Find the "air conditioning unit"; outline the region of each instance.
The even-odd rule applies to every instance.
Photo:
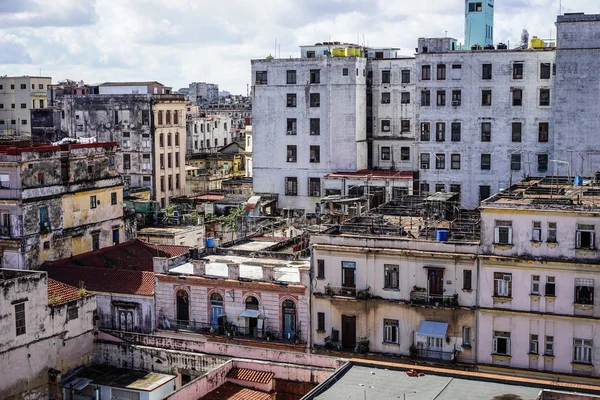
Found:
[[[294,132],[292,130],[288,130],[287,133],[287,135],[294,135]]]
[[[421,169],[429,169],[429,165],[427,164],[421,164]]]
[[[316,107],[320,107],[320,103],[318,102],[317,102],[313,105]]]
[[[310,135],[316,135],[318,134],[314,131],[312,131],[311,130]]]
[[[292,157],[288,157],[288,162],[294,162],[294,159]]]
[[[460,101],[452,101],[452,106],[460,106]]]
[[[389,132],[391,128],[388,126],[384,126],[382,130],[385,132]]]
[[[312,192],[312,196],[315,197],[319,197],[320,195],[321,194],[317,191],[313,191],[315,192]]]
[[[506,274],[503,276],[503,280],[506,281],[510,281],[512,280],[512,276],[508,274]]]

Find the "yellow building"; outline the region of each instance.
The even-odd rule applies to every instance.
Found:
[[[153,106],[154,120],[154,135],[155,169],[154,183],[155,191],[155,200],[159,202],[162,208],[168,207],[170,197],[185,195],[185,174],[186,130],[186,102],[183,95],[175,94],[167,95],[154,95],[155,102]]]
[[[51,83],[51,77],[39,77],[22,76],[18,77],[0,77],[0,131],[5,135],[12,135],[31,136],[31,121],[30,110],[35,109],[44,108],[48,106],[47,95],[47,90]]]

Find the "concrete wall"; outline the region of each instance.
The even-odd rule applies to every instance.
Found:
[[[207,116],[205,117],[193,117],[187,120],[186,128],[187,130],[187,137],[186,150],[188,154],[204,152],[215,152],[222,147],[232,142],[233,138],[231,134],[232,124],[231,118],[220,116]]]
[[[108,293],[98,293],[97,298],[99,322],[99,326],[104,328],[111,329],[129,330],[128,325],[124,322],[122,322],[120,317],[122,313],[131,311],[133,315],[133,330],[137,332],[149,333],[154,331],[156,319],[154,313],[155,309],[154,304],[154,298],[150,296],[131,295]]]
[[[1,129],[5,135],[15,135],[31,136],[31,131],[32,123],[30,113],[32,109],[42,108],[40,101],[42,101],[44,107],[48,107],[47,96],[47,89],[52,81],[50,77],[31,77],[24,76],[20,77],[0,77],[0,84],[2,87],[0,90],[0,103],[3,107],[0,111],[0,120],[5,121]],[[22,103],[26,106],[22,108]],[[25,84],[24,88],[20,87]],[[14,109],[11,104],[15,105]]]

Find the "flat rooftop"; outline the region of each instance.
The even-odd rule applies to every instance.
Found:
[[[44,272],[36,271],[20,270],[14,269],[10,269],[0,268],[0,282],[14,279],[24,277],[32,277],[36,275],[42,275]]]
[[[589,178],[577,178],[573,177],[555,176],[546,177],[531,177],[520,181],[509,188],[501,191],[481,203],[481,208],[548,209],[552,210],[587,211],[600,209],[600,181]]]
[[[175,379],[177,376],[152,372],[122,368],[117,368],[102,364],[93,364],[78,371],[61,382],[62,387],[69,387],[72,385],[80,390],[89,384],[100,385],[133,390],[137,390],[150,392]]]
[[[157,227],[149,227],[143,228],[138,230],[138,236],[143,235],[173,235],[201,230],[202,226],[185,225],[187,226],[179,226]]]

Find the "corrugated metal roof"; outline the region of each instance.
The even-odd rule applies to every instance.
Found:
[[[260,371],[244,368],[234,368],[227,374],[227,378],[232,379],[240,380],[264,384],[269,383],[274,376],[273,372]]]
[[[243,387],[232,383],[227,382],[208,394],[201,398],[204,400],[271,400],[272,396],[268,393],[263,392],[256,390]]]

